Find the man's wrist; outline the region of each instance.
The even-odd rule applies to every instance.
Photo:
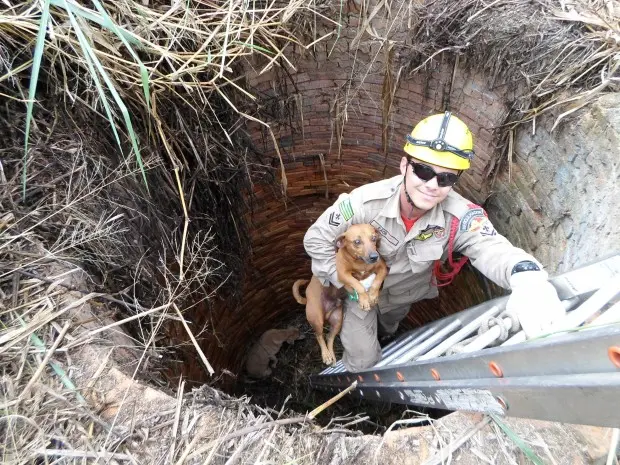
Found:
[[[511,290],[512,289],[513,291],[515,287],[519,287],[525,289],[529,289],[533,285],[537,285],[540,283],[544,283],[548,282],[548,274],[546,271],[538,269],[540,270],[525,270],[521,272],[517,272],[511,275],[509,281]]]
[[[511,276],[517,273],[523,272],[526,271],[541,271],[541,268],[534,262],[527,260],[526,261],[522,261],[515,264],[511,271]]]

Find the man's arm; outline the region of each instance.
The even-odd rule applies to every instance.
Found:
[[[318,278],[324,286],[330,282],[339,288],[343,285],[338,279],[336,269],[336,238],[343,234],[351,224],[364,223],[363,205],[361,192],[357,189],[348,194],[341,194],[336,202],[323,213],[308,230],[304,237],[304,248],[312,260],[312,274]]]
[[[469,210],[461,219],[455,241],[455,249],[470,258],[472,264],[490,279],[502,287],[513,290],[506,305],[506,310],[515,314],[519,319],[521,326],[529,339],[553,330],[554,323],[561,321],[565,315],[565,310],[558,297],[555,289],[548,279],[548,274],[535,258],[521,249],[514,246],[504,237],[497,233],[481,208]]]
[[[534,257],[523,250],[511,244],[505,237],[498,233],[482,209],[478,207],[470,209],[461,217],[455,239],[454,250],[468,257],[473,265],[488,278],[505,289],[511,289],[510,282],[512,270],[517,263],[527,261],[534,263],[542,270],[542,266]]]

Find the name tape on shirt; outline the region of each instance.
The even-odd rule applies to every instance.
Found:
[[[349,199],[346,199],[341,202],[340,202],[338,206],[344,220],[347,221],[351,219],[354,215],[354,213]]]
[[[398,245],[399,241],[392,235],[388,232],[386,228],[379,224],[376,220],[372,220],[370,224],[372,226],[378,231],[381,236],[385,238],[388,242],[394,246]]]

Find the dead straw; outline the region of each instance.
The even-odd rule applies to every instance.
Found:
[[[308,418],[312,420],[323,411],[343,397],[347,394],[356,389],[357,385],[357,379],[348,387],[327,401],[317,407],[308,414]]]
[[[309,418],[307,415],[298,417],[269,421],[241,429],[210,442],[205,445],[200,447],[186,456],[185,455],[175,465],[182,465],[186,459],[191,459],[202,454],[218,445],[235,438],[244,436],[251,433],[270,427],[277,425],[288,425],[302,423],[306,422]],[[188,450],[193,444],[189,443]]]
[[[37,369],[32,376],[30,380],[23,390],[20,394],[18,399],[21,400],[25,398],[29,393],[32,387],[38,380],[41,374],[46,367],[51,358],[63,339],[70,326],[70,322],[66,322],[52,346],[46,354],[43,360]]]
[[[454,441],[451,441],[446,449],[442,449],[440,453],[430,458],[423,463],[423,465],[439,465],[443,463],[451,457],[453,453],[470,439],[473,435],[490,423],[491,419],[490,417],[486,416],[483,420],[479,422]]]
[[[172,303],[172,305],[180,319],[182,323],[185,330],[193,343],[196,350],[199,355],[201,360],[206,368],[210,376],[213,376],[214,372],[213,368],[208,361],[203,351],[195,338],[186,321],[182,314],[175,303]]]

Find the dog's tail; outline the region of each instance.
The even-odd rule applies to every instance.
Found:
[[[299,290],[301,286],[305,285],[310,281],[302,279],[300,279],[294,282],[293,286],[292,291],[296,301],[301,305],[305,305],[307,301],[307,299],[301,296]]]

